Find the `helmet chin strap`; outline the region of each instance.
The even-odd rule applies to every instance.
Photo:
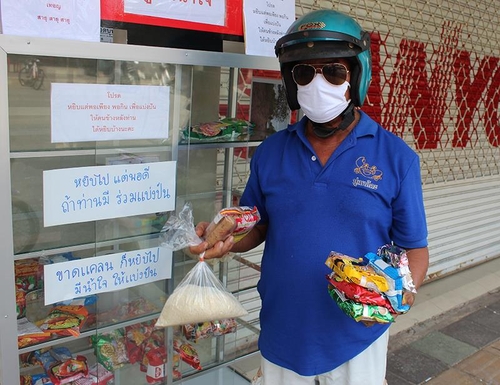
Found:
[[[348,107],[339,115],[342,119],[339,125],[333,129],[327,128],[322,124],[311,121],[313,129],[313,133],[320,138],[325,138],[329,137],[333,135],[337,132],[341,130],[345,130],[355,119],[355,112],[353,103],[349,103]]]

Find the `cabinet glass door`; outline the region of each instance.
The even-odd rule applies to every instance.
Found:
[[[191,203],[195,221],[210,221],[222,207],[237,206],[249,173],[249,164],[254,148],[268,135],[280,129],[289,116],[280,112],[284,98],[273,60],[249,60],[245,56],[87,43],[70,44],[40,39],[23,48],[24,40],[0,35],[0,45],[7,45],[2,57],[7,87],[4,97],[0,96],[6,148],[1,167],[6,182],[0,191],[9,203],[1,227],[13,238],[4,246],[5,266],[0,286],[6,294],[3,298],[4,309],[15,308],[15,313],[5,313],[3,324],[14,325],[7,317],[16,318],[16,333],[3,333],[0,342],[2,357],[17,347],[18,367],[11,372],[0,369],[0,382],[29,384],[46,378],[54,383],[127,385],[189,383],[194,385],[211,377],[222,383],[248,383],[237,362],[257,352],[259,299],[256,287],[259,277],[261,248],[209,266],[249,313],[245,317],[156,329],[156,321],[169,295],[198,261],[197,257],[164,246],[162,228],[169,217]]]

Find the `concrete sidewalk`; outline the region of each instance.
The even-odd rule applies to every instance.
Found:
[[[479,384],[500,385],[500,259],[496,259],[464,271],[425,285],[418,291],[417,302],[408,314],[401,316],[391,328],[387,372],[388,385],[474,385]]]

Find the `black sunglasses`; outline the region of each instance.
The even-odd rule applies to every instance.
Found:
[[[292,69],[292,76],[295,83],[301,86],[304,86],[308,84],[313,80],[317,73],[321,73],[328,82],[334,85],[342,85],[347,79],[347,75],[349,71],[346,66],[340,63],[328,63],[330,64],[318,65],[317,66],[310,64],[296,64]]]

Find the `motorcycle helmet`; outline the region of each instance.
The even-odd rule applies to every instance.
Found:
[[[343,13],[333,10],[315,10],[299,18],[290,26],[285,35],[278,40],[275,46],[275,52],[280,64],[281,73],[286,90],[288,104],[293,111],[300,108],[297,98],[297,86],[293,80],[291,71],[294,65],[300,62],[313,59],[344,58],[350,61],[350,70],[351,100],[355,106],[361,106],[365,99],[371,79],[372,67],[370,45],[370,34],[362,29],[360,25],[351,17]]]

